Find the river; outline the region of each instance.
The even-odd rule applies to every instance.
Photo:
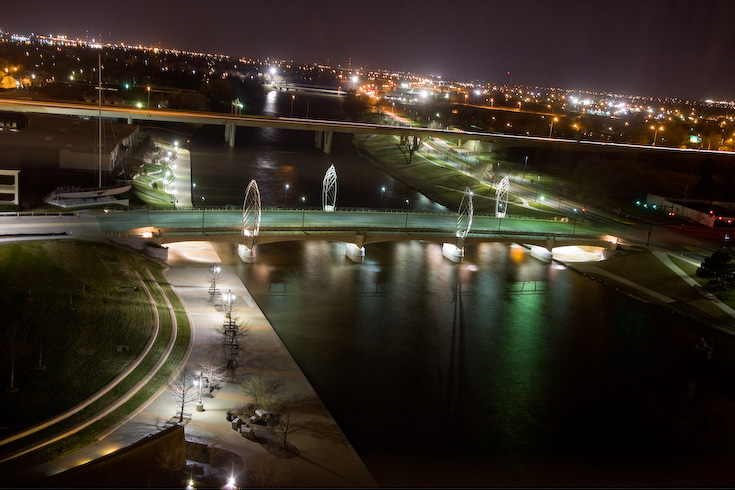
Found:
[[[732,390],[735,345],[730,339],[655,306],[631,299],[562,265],[537,261],[523,247],[503,244],[468,245],[465,261],[459,266],[442,258],[440,245],[415,241],[368,245],[365,263],[355,265],[344,257],[344,244],[314,241],[261,245],[255,265],[241,263],[231,245],[215,245],[223,260],[236,271],[377,481],[383,486],[700,486],[730,484],[734,476],[735,420]],[[436,209],[436,205],[386,175],[355,152],[348,136],[336,135],[331,156],[313,148],[313,134],[266,129],[238,130],[236,148],[226,147],[221,128],[203,128],[191,139],[192,172],[198,195],[209,203],[241,205],[242,191],[252,177],[260,185],[264,206],[301,206],[301,195],[314,207],[320,202],[321,180],[329,164],[335,164],[339,178],[338,206],[403,207],[407,198],[412,209]],[[272,91],[260,113],[289,115],[290,95]],[[320,106],[335,108],[311,97],[310,116],[321,117]],[[701,338],[712,349],[707,356]],[[382,197],[380,187],[390,188]]]

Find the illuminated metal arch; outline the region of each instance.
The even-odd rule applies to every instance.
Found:
[[[322,202],[323,210],[329,212],[336,210],[337,184],[337,175],[333,164],[331,165],[327,171],[323,180],[322,193]]]
[[[254,248],[257,236],[259,232],[261,219],[261,198],[258,186],[254,178],[249,184],[245,191],[245,195],[243,207],[243,221],[242,230],[245,246],[250,249]]]
[[[474,208],[473,207],[473,193],[468,186],[464,191],[462,199],[459,205],[455,235],[457,240],[456,247],[461,249],[464,245],[464,240],[471,228],[473,217]]]
[[[506,175],[501,181],[496,190],[496,196],[495,217],[502,218],[506,217],[507,209],[508,197],[509,183],[509,179]]]

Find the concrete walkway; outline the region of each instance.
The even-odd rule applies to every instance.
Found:
[[[218,287],[223,292],[231,291],[237,298],[234,303],[233,314],[250,327],[239,360],[240,367],[228,377],[221,389],[215,390],[212,397],[202,397],[205,411],[197,412],[193,403],[186,409],[192,416],[185,426],[186,441],[210,445],[235,453],[242,458],[245,470],[237,478],[237,486],[248,486],[249,471],[258,466],[278,467],[278,486],[293,487],[377,487],[376,483],[262,313],[237,276],[223,265]],[[207,276],[212,262],[219,262],[219,258],[207,242],[188,249],[189,243],[171,247],[169,262],[172,266],[165,274],[188,311],[192,328],[192,350],[186,365],[193,368],[221,343],[221,331],[224,315],[216,310],[211,301]],[[249,401],[239,390],[239,382],[247,374],[262,374],[283,379],[286,389],[282,399],[291,410],[296,429],[287,440],[300,450],[300,455],[289,459],[280,459],[268,452],[263,446],[240,435],[226,419],[227,410],[237,413],[238,408]],[[149,402],[121,424],[101,436],[100,442],[37,468],[42,474],[52,475],[134,443],[149,434],[159,432],[175,415],[176,409],[166,388],[162,388]]]

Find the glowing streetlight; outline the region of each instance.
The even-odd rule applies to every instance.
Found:
[[[654,134],[652,146],[655,146],[656,142],[657,134],[658,131],[663,131],[665,127],[661,126],[657,128],[656,126],[651,126],[650,129],[653,130],[654,130]]]
[[[284,187],[284,206],[285,208],[287,196],[287,192],[290,186],[287,182]]]
[[[305,219],[305,207],[303,207],[302,212],[302,225],[301,223],[302,228],[304,227]],[[303,206],[305,206],[306,198],[305,196],[301,196],[302,207]]]
[[[551,122],[550,126],[549,137],[550,139],[552,136],[552,134],[554,122],[557,122],[558,120],[558,118],[556,117],[554,117]]]
[[[293,107],[295,99],[295,95],[292,95],[291,100],[291,106],[290,117],[293,117]]]
[[[381,187],[380,202],[380,207],[382,207],[383,197],[384,194],[386,190],[385,186]]]
[[[406,199],[405,199],[406,209],[406,214],[405,227],[407,230],[408,220],[409,201],[410,200]]]
[[[150,97],[151,87],[149,86],[147,86],[147,111],[150,112]]]

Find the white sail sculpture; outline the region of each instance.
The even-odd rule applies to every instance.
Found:
[[[255,255],[255,247],[260,228],[261,216],[261,198],[258,186],[253,178],[246,189],[243,207],[242,230],[244,243],[238,246],[238,254],[243,261],[249,263],[253,262]]]
[[[457,220],[455,232],[455,243],[444,243],[442,249],[443,255],[454,262],[460,262],[464,256],[464,245],[465,239],[470,232],[472,223],[474,210],[473,201],[473,192],[467,187],[464,191],[458,210]]]
[[[322,202],[323,210],[327,212],[333,212],[336,208],[337,186],[337,175],[333,164],[331,165],[327,171],[323,180],[322,193]]]
[[[507,209],[508,196],[509,184],[509,179],[506,175],[501,181],[496,190],[496,197],[495,216],[498,218],[502,218],[506,217]]]

